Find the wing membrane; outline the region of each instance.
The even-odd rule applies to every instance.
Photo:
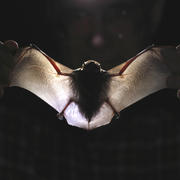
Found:
[[[168,69],[166,65],[162,63],[161,59],[162,57],[161,56],[158,48],[154,48],[152,49],[147,51],[143,53],[136,57],[136,59],[129,64],[123,72],[122,74],[118,75],[113,74],[112,72],[116,71],[117,73],[118,67],[115,67],[115,68],[108,71],[111,75],[112,74],[112,78],[110,84],[110,89],[108,95],[110,103],[111,103],[116,110],[118,112],[119,112],[123,109],[139,100],[148,95],[166,87],[166,80],[167,78],[170,74]],[[126,63],[126,61],[124,64],[119,66],[119,72],[120,72],[123,67]]]
[[[66,75],[66,76],[57,73],[56,69],[55,69],[49,61],[46,56],[39,51],[33,48],[25,48],[20,54],[18,60],[18,62],[15,67],[11,75],[10,82],[10,86],[16,86],[27,89],[42,99],[50,105],[60,113],[73,95],[70,84],[70,77]],[[66,68],[68,73],[72,73],[72,70],[58,63],[51,59],[59,68],[60,70],[62,66],[63,71],[66,71]]]

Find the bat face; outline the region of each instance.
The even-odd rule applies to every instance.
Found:
[[[58,116],[61,120],[63,116],[67,120],[68,124],[89,130],[110,123],[114,115],[118,113],[123,109],[144,97],[154,92],[166,87],[166,80],[169,75],[169,72],[166,66],[161,63],[158,49],[152,50],[149,48],[122,64],[107,71],[103,70],[98,62],[91,60],[84,63],[81,68],[73,70],[55,61],[40,50],[32,47],[24,48],[17,58],[18,63],[16,65],[10,77],[10,86],[18,86],[26,89],[32,92],[58,111]]]

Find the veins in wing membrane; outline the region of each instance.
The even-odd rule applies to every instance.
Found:
[[[107,96],[108,86],[110,78],[109,74],[106,72],[99,72],[101,71],[95,72],[88,72],[81,70],[77,70],[72,73],[72,87],[77,99],[76,100],[77,103],[79,107],[81,113],[90,121],[91,117],[96,114],[103,103],[104,102],[108,99]]]

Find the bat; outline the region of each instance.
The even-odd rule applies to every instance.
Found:
[[[91,60],[84,62],[80,68],[73,70],[57,62],[50,57],[38,48],[32,45],[21,49],[19,53],[15,57],[17,62],[10,76],[10,80],[9,87],[16,86],[29,90],[54,108],[58,112],[57,117],[60,119],[66,118],[68,124],[74,126],[90,130],[110,123],[114,115],[119,116],[120,111],[148,95],[167,87],[166,82],[167,78],[170,74],[170,70],[168,69],[167,65],[162,62],[162,58],[161,48],[153,46],[151,46],[142,51],[132,58],[121,64],[107,71],[101,68],[101,66],[97,61]]]

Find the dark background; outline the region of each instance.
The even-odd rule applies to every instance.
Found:
[[[67,125],[66,121],[61,121],[56,118],[56,111],[37,97],[25,90],[18,88],[7,88],[3,97],[0,101],[0,179],[5,180],[14,180],[18,179],[27,180],[56,180],[63,179],[67,180],[82,179],[118,179],[127,180],[131,179],[144,180],[161,180],[180,179],[180,103],[176,96],[176,90],[163,90],[147,97],[122,111],[119,120],[113,120],[111,124],[91,131],[87,131]],[[0,18],[1,20],[0,24],[1,40],[14,39],[22,46],[28,45],[31,42],[35,43],[51,56],[53,56],[53,42],[49,35],[51,29],[44,20],[42,15],[44,3],[40,1],[27,1],[22,3],[8,1],[1,6]],[[178,5],[178,0],[172,2],[169,0],[166,4],[162,19],[155,39],[155,43],[165,45],[169,44],[176,45],[180,42],[180,33],[179,21],[180,13]]]

